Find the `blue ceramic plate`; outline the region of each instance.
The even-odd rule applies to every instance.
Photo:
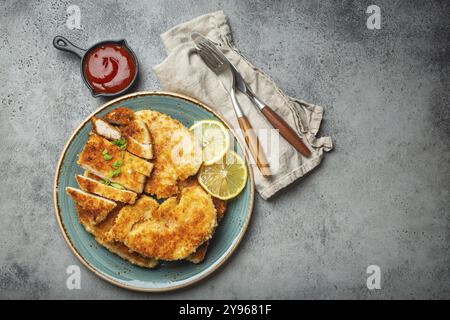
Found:
[[[201,263],[196,265],[186,261],[163,263],[155,269],[147,269],[136,266],[121,258],[99,245],[91,235],[87,233],[78,220],[76,209],[73,200],[66,195],[65,188],[69,186],[76,187],[75,175],[84,172],[76,163],[77,158],[88,138],[88,134],[91,130],[90,118],[94,115],[101,116],[118,107],[126,107],[136,111],[144,109],[150,109],[165,113],[180,121],[187,127],[191,126],[195,121],[205,119],[217,119],[223,121],[228,128],[229,124],[208,107],[196,100],[176,94],[161,92],[142,92],[127,95],[106,103],[84,121],[71,137],[66,145],[59,161],[55,177],[54,200],[57,219],[68,245],[85,266],[102,278],[123,288],[144,291],[165,291],[180,288],[195,283],[213,272],[228,258],[238,245],[246,230],[252,213],[254,197],[254,187],[252,169],[248,166],[249,177],[246,187],[238,197],[229,201],[227,211],[212,239],[205,260]],[[235,144],[238,153],[243,155],[242,146],[239,142]]]

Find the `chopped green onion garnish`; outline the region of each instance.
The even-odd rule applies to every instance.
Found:
[[[100,182],[106,185],[111,185],[111,181],[108,179],[101,179]]]
[[[115,183],[111,183],[111,187],[113,187],[117,189],[123,190],[125,189],[122,185]]]
[[[108,175],[109,178],[115,177],[119,175],[121,171],[121,168],[119,168],[115,170],[110,172]]]
[[[104,160],[108,161],[112,159],[113,157],[109,154],[107,149],[104,149],[102,152],[102,153]]]
[[[122,139],[117,139],[113,141],[113,145],[114,144],[120,148],[121,150],[125,150],[127,146],[127,142],[125,138],[120,138]]]
[[[115,169],[119,168],[123,163],[123,161],[121,160],[116,160],[112,165]]]

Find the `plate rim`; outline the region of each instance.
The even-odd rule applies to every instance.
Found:
[[[233,131],[232,127],[228,121],[216,111],[204,103],[194,98],[181,94],[165,91],[141,91],[133,93],[127,94],[113,100],[106,102],[85,118],[69,137],[61,153],[57,163],[53,186],[53,199],[56,219],[65,241],[73,253],[82,263],[86,268],[104,280],[112,284],[125,289],[141,292],[165,292],[180,289],[194,284],[206,278],[220,268],[230,257],[234,252],[242,240],[246,232],[253,213],[254,203],[254,192],[255,192],[253,171],[249,161],[247,151],[239,137]],[[176,285],[158,288],[144,288],[122,283],[100,272],[83,257],[77,250],[72,243],[62,222],[58,199],[58,182],[62,164],[65,158],[68,148],[75,137],[91,118],[113,104],[139,96],[166,96],[178,98],[192,103],[210,112],[222,121],[232,133],[243,152],[250,178],[250,204],[243,227],[239,233],[237,238],[234,239],[232,245],[228,248],[223,256],[210,267],[205,270],[199,275],[195,275],[181,283]]]

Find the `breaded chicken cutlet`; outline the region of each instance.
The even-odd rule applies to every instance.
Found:
[[[103,117],[106,121],[115,125],[122,126],[128,125],[134,118],[134,112],[128,108],[120,107],[113,110],[108,113]]]
[[[126,146],[126,150],[136,156],[146,159],[153,159],[153,148],[149,131],[144,122],[137,120],[133,120],[127,117],[121,122],[127,124],[120,127],[115,126],[102,119],[100,119],[94,116],[91,120],[93,132],[109,140],[116,140],[125,139],[122,143]],[[109,115],[108,113],[105,117]]]
[[[104,120],[98,118],[94,116],[94,117],[91,118],[91,122],[93,130],[93,132],[97,133],[99,135],[104,137],[109,140],[116,140],[121,139],[121,134],[120,130],[110,124]]]
[[[91,233],[99,244],[103,246],[111,252],[128,261],[136,265],[147,268],[153,268],[157,266],[158,262],[156,259],[145,257],[137,253],[130,251],[130,249],[121,242],[117,241],[110,241],[107,236],[114,223],[115,220],[120,210],[120,207],[116,207],[100,224],[93,225],[90,220],[90,212],[85,210],[79,206],[77,206],[77,210],[80,222],[83,225],[87,232]]]
[[[83,150],[80,154],[77,162],[83,169],[87,170],[104,179],[108,179],[113,182],[120,184],[127,189],[138,193],[142,193],[146,177],[151,175],[153,164],[138,157],[124,150],[121,150],[120,147],[100,136],[96,134],[91,134]],[[121,168],[114,169],[113,164],[119,163]],[[108,155],[107,159],[104,155]]]
[[[121,190],[105,184],[95,179],[80,175],[78,175],[75,177],[78,184],[82,190],[88,192],[116,201],[132,204],[136,201],[137,194],[134,192],[126,190]]]
[[[94,225],[104,220],[107,216],[117,205],[114,201],[109,200],[72,187],[67,187],[66,190],[67,194],[73,199],[78,206],[86,210],[86,212],[90,215],[86,216],[91,224]]]
[[[167,115],[151,110],[142,110],[135,113],[135,119],[140,120],[146,124],[152,138],[153,150],[155,154],[153,174],[147,180],[144,191],[148,194],[155,195],[158,199],[170,197],[179,193],[178,183],[197,173],[200,167],[202,161],[201,156],[201,152],[193,135],[183,124]]]
[[[193,185],[183,189],[178,199],[174,197],[167,199],[160,205],[152,198],[143,195],[134,205],[122,208],[111,230],[109,239],[122,242],[133,251],[149,257],[153,257],[160,260],[177,260],[184,259],[194,252],[198,247],[211,238],[217,223],[217,213],[210,195],[205,192],[199,185]]]
[[[196,249],[196,251],[194,252],[185,259],[189,261],[196,264],[201,263],[204,259],[206,255],[209,245],[209,240],[208,240]],[[219,224],[222,219],[223,219],[227,206],[227,201],[212,197],[213,201],[217,214],[217,220]]]

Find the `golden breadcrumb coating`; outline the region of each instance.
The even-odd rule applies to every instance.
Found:
[[[153,164],[133,155],[126,151],[122,150],[117,146],[111,142],[95,134],[91,134],[83,150],[80,154],[77,163],[83,168],[104,179],[108,179],[123,186],[128,189],[137,193],[142,193],[146,176],[150,175],[153,168]],[[116,170],[112,165],[117,162],[121,162],[120,169],[117,175],[111,176],[111,173]],[[105,151],[110,157],[107,161],[104,155]]]
[[[124,207],[120,212],[112,229],[110,240],[121,240],[132,250],[143,255],[161,260],[175,260],[184,259],[192,253],[203,243],[211,238],[217,223],[217,214],[211,196],[204,191],[198,184],[183,189],[178,199],[174,197],[168,199],[159,205],[149,197],[143,196],[132,206]]]
[[[78,175],[75,177],[81,189],[87,192],[93,193],[106,198],[116,201],[132,204],[136,201],[137,194],[134,192],[126,190],[121,190],[104,184],[94,179],[80,175]]]
[[[136,119],[143,121],[147,126],[150,132],[152,138],[154,157],[154,169],[153,173],[147,181],[145,187],[145,193],[154,195],[158,198],[166,198],[175,195],[179,193],[178,183],[197,173],[201,164],[201,152],[196,143],[193,135],[183,124],[167,115],[151,110],[142,110],[135,113]]]
[[[117,204],[112,201],[86,192],[72,187],[67,187],[66,190],[67,193],[76,203],[78,205],[89,212],[89,219],[92,224],[96,224],[100,222],[105,219],[109,212],[115,208]]]
[[[80,221],[87,231],[93,235],[98,243],[106,248],[113,253],[135,265],[147,268],[153,268],[157,266],[159,262],[155,259],[146,257],[134,252],[131,252],[129,248],[119,241],[109,241],[107,236],[114,223],[115,220],[120,210],[121,206],[117,206],[113,211],[111,211],[104,221],[96,225],[92,225],[88,217],[92,214],[77,205],[77,210]]]

